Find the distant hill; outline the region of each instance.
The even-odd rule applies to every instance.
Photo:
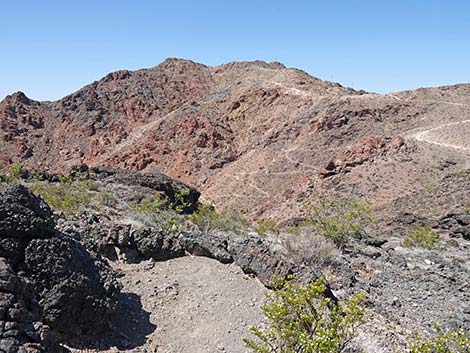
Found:
[[[0,158],[5,169],[10,163],[19,161],[29,167],[59,171],[79,163],[86,163],[92,166],[116,166],[135,171],[159,171],[199,188],[204,199],[213,203],[220,209],[238,210],[250,217],[274,217],[280,221],[300,215],[303,205],[323,192],[337,192],[364,195],[380,203],[387,204],[398,197],[437,185],[444,176],[469,166],[470,142],[470,84],[416,90],[383,95],[359,91],[313,77],[300,70],[288,68],[279,63],[253,62],[237,62],[211,67],[181,59],[168,59],[156,67],[134,71],[116,71],[56,102],[38,102],[30,99],[20,92],[12,94],[0,103]]]

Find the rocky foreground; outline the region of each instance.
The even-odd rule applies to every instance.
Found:
[[[158,173],[142,174],[104,168],[89,169],[83,166],[67,176],[44,173],[21,172],[18,179],[7,183],[0,197],[0,352],[83,352],[88,351],[117,352],[246,352],[241,338],[249,335],[248,327],[262,323],[260,308],[273,275],[296,274],[301,281],[308,282],[321,276],[327,277],[329,288],[324,294],[334,300],[340,300],[359,291],[366,291],[368,320],[350,350],[373,352],[403,352],[412,331],[418,331],[425,335],[431,334],[433,321],[448,329],[457,327],[470,328],[470,300],[468,288],[470,277],[470,214],[462,208],[468,198],[458,198],[451,188],[469,188],[469,172],[454,175],[443,180],[441,189],[425,195],[417,194],[410,200],[398,200],[393,208],[375,210],[378,222],[365,229],[363,234],[339,249],[315,234],[294,235],[278,230],[259,235],[248,226],[240,231],[217,229],[200,230],[185,218],[201,207],[196,190]],[[433,249],[425,249],[402,246],[406,230],[412,225],[427,225],[442,235],[442,245]],[[175,208],[185,225],[180,228],[167,228],[164,208],[152,215],[144,210],[146,196],[159,194]],[[87,201],[78,211],[69,204],[55,204],[51,186],[65,193],[76,184],[81,186],[77,195]],[[435,210],[446,209],[433,217],[429,212],[409,212],[414,203],[425,203]],[[54,211],[29,188],[56,205]],[[456,212],[449,213],[450,199]],[[93,196],[100,200],[100,208],[94,201]]]

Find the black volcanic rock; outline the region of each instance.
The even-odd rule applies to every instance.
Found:
[[[48,352],[60,352],[59,348],[55,345],[49,333],[49,328],[42,323],[42,309],[37,301],[36,294],[30,283],[19,277],[11,268],[5,259],[0,258],[0,352],[13,353],[27,352],[31,353]]]
[[[48,205],[41,199],[32,193],[24,186],[18,185],[7,189],[4,193],[0,194],[0,238],[12,238],[28,240],[35,238],[42,238],[54,233],[54,223],[52,217],[52,211]]]
[[[119,286],[115,280],[112,273],[104,262],[90,254],[78,241],[65,237],[55,237],[48,239],[36,239],[30,242],[25,251],[25,260],[22,269],[33,283],[36,290],[40,297],[40,303],[44,309],[45,321],[57,332],[76,335],[93,333],[106,327],[105,323],[108,316],[115,308],[117,295],[119,291]]]
[[[107,328],[107,317],[114,311],[120,288],[111,269],[100,257],[91,253],[80,243],[56,231],[51,209],[38,197],[22,186],[12,186],[0,195],[0,257],[4,257],[1,268],[0,293],[4,300],[0,300],[0,314],[9,315],[6,319],[30,325],[36,321],[41,325],[45,323],[51,326],[52,330],[57,333],[72,335],[87,333],[97,333]],[[2,340],[3,351],[14,352],[24,341],[21,329],[17,329],[19,340]],[[9,330],[4,324],[0,332],[0,336]],[[31,313],[26,313],[20,306],[24,305]],[[29,325],[27,331],[34,332]]]

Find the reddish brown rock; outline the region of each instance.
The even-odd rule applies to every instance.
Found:
[[[414,185],[424,169],[439,168],[439,159],[446,159],[455,152],[415,141],[413,131],[429,129],[453,121],[470,113],[469,85],[462,85],[403,92],[390,95],[368,94],[315,78],[302,71],[285,67],[279,63],[251,62],[237,62],[211,67],[180,59],[169,59],[151,69],[115,72],[56,102],[37,102],[20,93],[13,94],[0,103],[0,157],[5,167],[18,160],[30,167],[60,171],[78,163],[86,163],[92,166],[114,166],[133,170],[160,171],[199,188],[205,198],[220,208],[238,209],[250,217],[260,214],[283,219],[288,218],[314,197],[317,189],[331,182],[330,189],[343,185],[342,192],[355,188],[373,198],[383,201],[392,200]],[[455,167],[464,156],[458,154]],[[439,174],[428,173],[432,179]]]

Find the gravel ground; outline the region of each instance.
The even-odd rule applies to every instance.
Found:
[[[120,317],[115,320],[116,329],[121,332],[121,339],[118,344],[109,342],[96,349],[73,349],[72,352],[124,352],[203,353],[222,352],[238,353],[247,352],[241,337],[249,336],[249,327],[262,321],[260,306],[265,299],[266,289],[258,280],[243,274],[239,268],[233,265],[224,265],[214,260],[202,257],[192,257],[188,256],[164,262],[145,261],[138,264],[115,263],[115,267],[122,272],[123,293]]]

